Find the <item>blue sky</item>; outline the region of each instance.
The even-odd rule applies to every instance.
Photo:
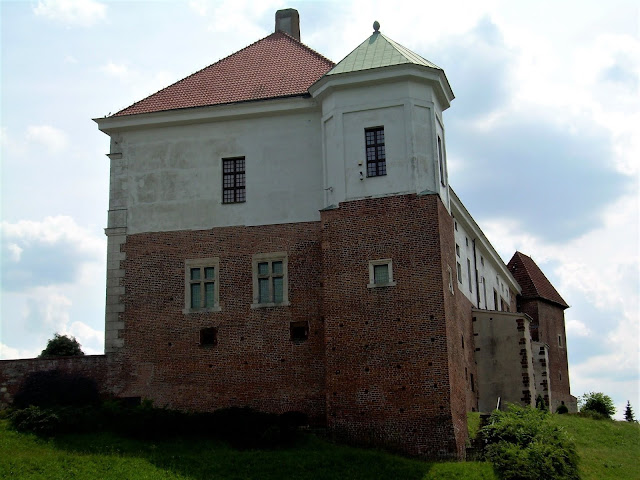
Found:
[[[37,0],[20,2],[0,1],[1,35],[0,70],[1,222],[0,226],[1,292],[0,358],[28,358],[38,354],[55,331],[75,335],[87,353],[102,353],[103,339],[106,239],[104,235],[108,196],[108,139],[90,119],[111,114],[271,33],[275,10],[292,6],[300,11],[302,41],[337,62],[371,34],[373,20],[378,20],[385,35],[443,67],[457,97],[445,115],[450,182],[506,262],[516,249],[533,257],[571,307],[566,314],[572,392],[603,391],[613,397],[621,416],[627,400],[640,409],[639,376],[639,307],[640,275],[638,230],[640,151],[640,12],[636,1],[499,1],[402,2],[366,1],[341,2],[159,1]]]

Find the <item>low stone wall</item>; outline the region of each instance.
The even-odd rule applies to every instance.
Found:
[[[9,360],[0,360],[0,409],[7,408],[12,402],[15,395],[19,390],[25,377],[32,372],[57,370],[83,376],[94,379],[101,393],[105,395],[117,395],[122,388],[121,361],[118,355],[109,354],[107,355],[95,355]]]

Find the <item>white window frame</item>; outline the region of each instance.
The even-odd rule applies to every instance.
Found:
[[[369,284],[366,286],[369,288],[378,288],[383,287],[394,286],[397,284],[394,280],[393,274],[392,259],[380,259],[376,260],[369,260]],[[385,283],[375,283],[374,267],[381,265],[388,265],[388,277],[389,281]]]
[[[289,306],[288,293],[288,257],[286,252],[274,252],[272,253],[267,253],[255,254],[252,259],[253,296],[253,302],[250,307],[253,309],[272,307]],[[258,263],[269,263],[270,280],[271,278],[272,263],[282,261],[283,273],[282,272],[283,283],[283,301],[278,303],[272,302],[268,302],[260,303],[259,292],[259,286]],[[270,294],[270,298],[273,298],[273,283],[271,280],[269,283]]]
[[[183,313],[186,314],[200,312],[214,312],[221,311],[219,296],[219,271],[219,257],[195,259],[185,259],[184,295],[185,303]],[[214,307],[191,308],[191,270],[195,268],[200,268],[202,272],[201,275],[200,283],[205,283],[204,274],[204,269],[210,267],[214,267]],[[204,291],[202,297],[204,300]]]

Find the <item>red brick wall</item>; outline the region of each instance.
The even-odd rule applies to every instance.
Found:
[[[529,314],[534,320],[533,324],[537,325],[539,341],[549,344],[549,357],[548,374],[549,386],[551,390],[551,408],[554,413],[558,406],[563,402],[568,406],[571,400],[565,327],[564,310],[560,307],[549,302],[537,299],[528,300],[520,299],[520,310]],[[562,339],[562,347],[558,342],[559,334]]]
[[[89,355],[85,356],[59,357],[40,359],[0,360],[0,409],[4,408],[12,402],[15,395],[19,390],[25,377],[29,374],[35,372],[57,370],[94,379],[102,394],[107,396],[118,395],[122,390],[125,379],[121,374],[121,359],[116,355]]]
[[[459,288],[460,284],[455,277],[456,261],[453,219],[448,213],[442,203],[437,201],[438,210],[442,273],[442,281],[446,312],[446,328],[450,391],[452,419],[458,448],[458,455],[462,458],[464,454],[464,446],[468,435],[466,419],[466,412],[478,410],[477,368],[474,358],[475,345],[472,318],[472,304]],[[449,280],[449,268],[452,272],[454,292],[452,295],[448,288]],[[471,381],[473,375],[474,389],[471,388]],[[477,286],[474,282],[474,296]]]
[[[457,335],[462,332],[455,325],[467,323],[462,312],[449,314],[448,272],[443,264],[442,241],[447,241],[447,256],[453,262],[453,229],[450,218],[437,196],[406,195],[341,203],[339,208],[322,212],[322,250],[326,367],[327,423],[338,437],[361,443],[381,445],[417,455],[432,456],[462,456],[466,429],[462,432],[465,414],[466,397],[458,366],[452,369],[450,345],[461,341],[459,337],[452,341],[446,336],[452,331]],[[392,258],[394,286],[369,289],[369,260]],[[456,378],[454,387],[449,384],[452,371]],[[441,234],[442,221],[449,231]],[[455,398],[452,411],[452,394]]]
[[[198,231],[159,232],[130,235],[122,248],[126,253],[125,267],[124,358],[133,379],[125,392],[127,396],[140,396],[154,400],[156,405],[182,409],[209,410],[231,406],[247,406],[267,412],[303,411],[317,421],[324,421],[324,337],[320,311],[320,270],[321,266],[319,222],[249,227],[229,227]],[[254,253],[288,252],[289,306],[252,309],[252,257]],[[220,303],[222,310],[218,312],[184,314],[185,259],[219,257]],[[293,342],[289,339],[291,321],[309,321],[309,336],[306,342]],[[217,346],[201,347],[199,343],[200,329],[217,327]]]

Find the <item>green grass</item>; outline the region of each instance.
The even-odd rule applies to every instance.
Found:
[[[580,459],[579,468],[582,480],[614,480],[623,479],[627,480],[640,479],[640,425],[626,422],[602,420],[595,420],[574,415],[553,415],[553,421],[559,425],[563,426],[575,441]]]
[[[25,479],[112,479],[116,480],[159,479],[208,479],[257,479],[264,480],[288,478],[299,479],[414,479],[418,480],[445,479],[463,479],[496,480],[491,465],[480,462],[446,462],[430,463],[394,455],[384,452],[336,445],[311,435],[305,436],[296,447],[273,450],[259,450],[243,451],[235,450],[221,442],[209,439],[175,439],[169,442],[146,442],[121,437],[107,433],[62,436],[55,439],[41,439],[33,435],[17,433],[9,429],[5,419],[0,424],[0,478]]]
[[[238,451],[219,441],[204,438],[149,442],[126,438],[109,433],[62,436],[54,439],[43,439],[9,430],[7,420],[0,420],[0,478],[23,479],[103,479],[107,480],[170,479],[211,480],[222,479],[255,479],[266,480],[288,478],[301,479],[413,479],[417,480],[464,479],[496,480],[491,465],[481,462],[424,462],[374,450],[368,450],[333,444],[312,435],[305,436],[296,447],[267,450]],[[573,415],[553,415],[552,421],[564,427],[575,441],[580,457],[579,469],[583,480],[597,480],[640,479],[640,425],[584,418]],[[469,429],[472,434],[477,431],[478,416],[470,414]]]

